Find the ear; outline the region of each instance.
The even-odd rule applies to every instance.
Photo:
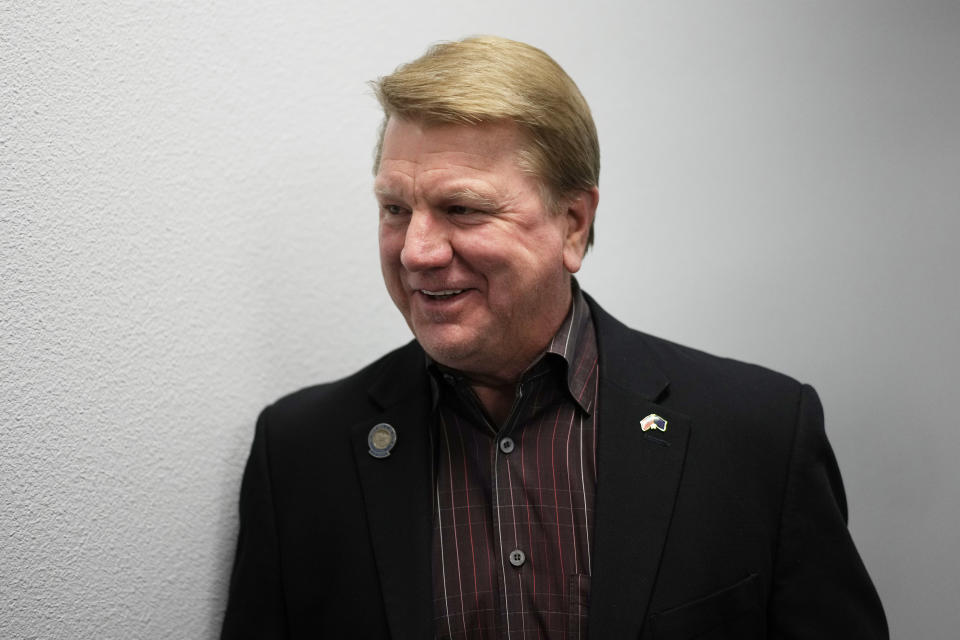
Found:
[[[595,186],[588,189],[573,192],[564,202],[561,214],[566,220],[566,233],[563,250],[563,262],[566,269],[571,274],[579,271],[586,249],[591,227],[593,223],[599,199],[599,189]]]

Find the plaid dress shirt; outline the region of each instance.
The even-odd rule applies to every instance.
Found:
[[[503,425],[493,425],[466,379],[456,372],[433,363],[428,364],[434,383],[437,424],[433,554],[435,629],[439,638],[566,638],[572,640],[585,637],[591,575],[591,542],[596,479],[595,436],[597,385],[597,346],[589,308],[575,283],[571,310],[546,351],[521,377],[513,409]]]

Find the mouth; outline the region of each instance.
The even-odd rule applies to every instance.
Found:
[[[446,300],[459,295],[465,292],[465,289],[457,289],[435,290],[418,289],[417,291],[431,300]]]

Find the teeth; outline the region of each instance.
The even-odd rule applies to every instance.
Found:
[[[438,297],[447,297],[455,295],[460,293],[464,290],[462,289],[433,291],[421,289],[421,293],[429,296]]]

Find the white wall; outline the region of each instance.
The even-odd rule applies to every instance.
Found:
[[[852,529],[884,600],[895,638],[951,638],[958,627],[960,508],[956,387],[960,380],[960,251],[960,5],[954,2],[599,2],[597,7],[557,1],[281,3],[89,0],[75,3],[8,2],[0,6],[0,638],[213,638],[217,633],[233,551],[239,479],[258,409],[282,393],[347,373],[408,338],[379,281],[369,170],[378,112],[365,82],[418,55],[430,42],[487,32],[526,40],[549,51],[576,79],[596,111],[604,163],[597,247],[588,258],[580,282],[612,311],[640,329],[786,371],[818,386],[848,489]]]

